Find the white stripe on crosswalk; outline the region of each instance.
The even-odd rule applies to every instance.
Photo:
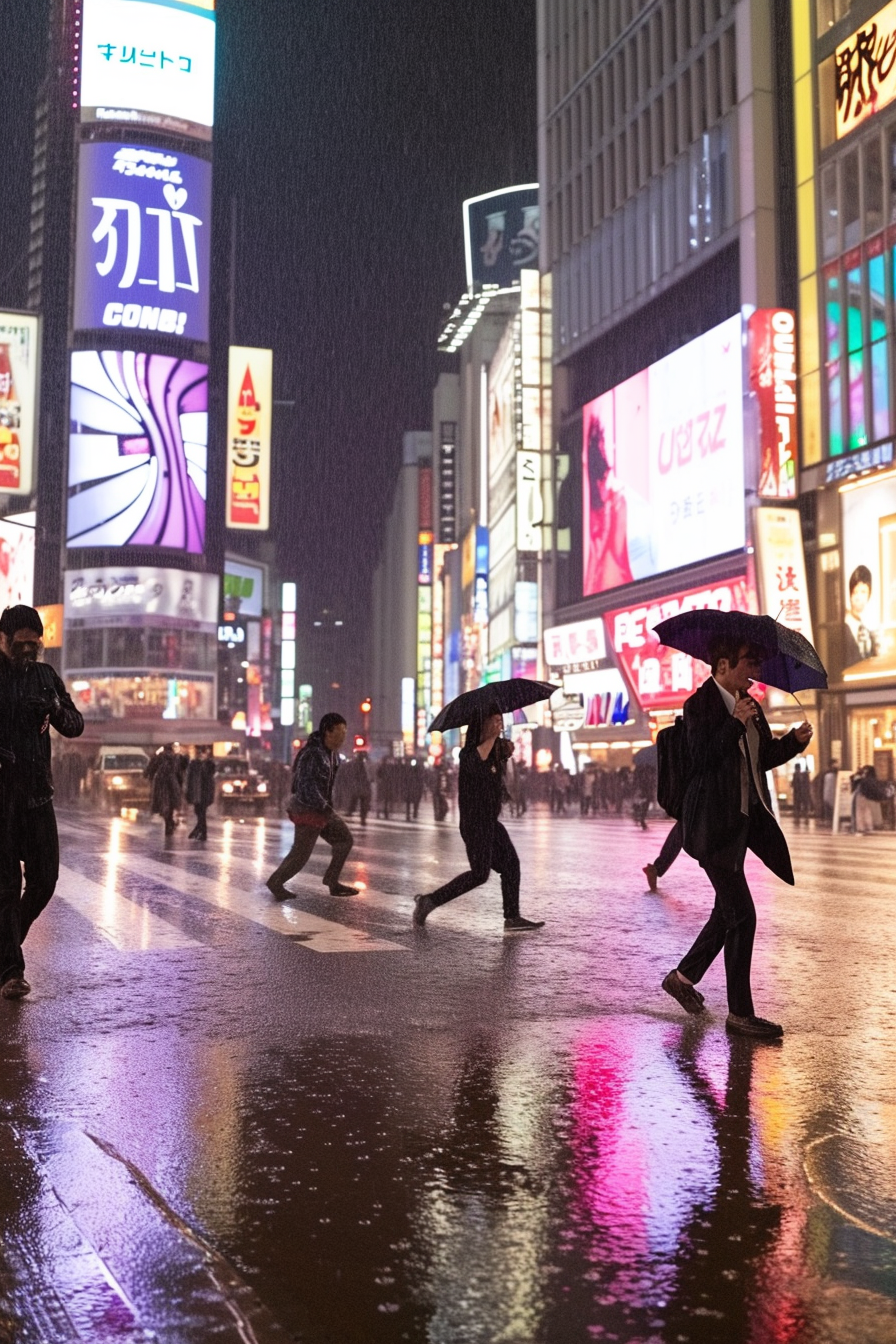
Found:
[[[301,939],[301,946],[320,953],[353,952],[391,952],[407,950],[402,944],[373,937],[363,931],[281,904],[273,904],[270,898],[232,879],[226,859],[222,864],[221,877],[212,879],[161,863],[142,855],[120,851],[116,858],[116,867],[144,877],[149,877],[190,896],[292,938]],[[237,866],[241,869],[252,861],[242,860]]]
[[[121,951],[165,951],[194,949],[202,945],[170,923],[156,915],[146,907],[127,899],[113,882],[102,885],[88,879],[66,865],[60,865],[60,876],[56,896],[89,920],[99,934]]]

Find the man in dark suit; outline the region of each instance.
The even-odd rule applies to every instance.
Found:
[[[724,950],[729,1012],[726,1025],[729,1032],[772,1039],[784,1035],[781,1026],[755,1016],[750,984],[750,969],[756,922],[755,908],[744,872],[744,857],[748,847],[780,878],[792,886],[794,881],[787,844],[773,814],[765,772],[786,762],[808,746],[813,731],[806,721],[780,739],[774,739],[760,705],[747,693],[752,680],[757,678],[765,650],[745,644],[732,645],[719,642],[711,651],[711,676],[684,705],[684,716],[691,770],[682,812],[683,848],[702,865],[716,892],[712,914],[686,956],[663,980],[663,988],[691,1014],[703,1011],[703,997],[694,989],[720,951]]]

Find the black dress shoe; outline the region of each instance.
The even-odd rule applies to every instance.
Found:
[[[342,884],[336,884],[329,887],[330,894],[334,896],[348,897],[359,893],[359,889]]]
[[[738,1015],[729,1013],[726,1020],[726,1029],[729,1033],[742,1035],[760,1039],[777,1040],[783,1037],[783,1026],[754,1015]]]
[[[698,993],[693,986],[682,981],[678,975],[677,970],[673,969],[666,976],[662,982],[662,988],[675,999],[688,1013],[696,1015],[704,1011],[704,1003],[703,996]]]

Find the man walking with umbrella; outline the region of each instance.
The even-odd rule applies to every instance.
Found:
[[[751,959],[756,923],[755,909],[744,871],[744,857],[748,847],[781,879],[793,886],[794,879],[786,842],[772,811],[765,773],[793,758],[808,745],[813,731],[806,721],[779,740],[773,737],[760,705],[747,693],[752,680],[758,680],[772,651],[739,639],[732,621],[732,634],[716,636],[707,650],[712,675],[684,705],[684,719],[691,770],[682,807],[682,836],[685,850],[702,865],[714,888],[715,900],[710,917],[687,954],[662,982],[662,986],[688,1013],[702,1013],[705,1001],[694,987],[724,948],[729,1013],[726,1024],[728,1032],[766,1039],[783,1036],[782,1027],[755,1015],[750,982]],[[667,635],[666,642],[681,647],[673,635]]]

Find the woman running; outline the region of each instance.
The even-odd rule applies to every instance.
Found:
[[[416,896],[413,922],[422,927],[433,910],[486,882],[492,869],[501,877],[505,933],[526,933],[543,927],[543,921],[535,922],[522,918],[519,909],[520,866],[517,853],[506,830],[499,820],[503,800],[506,763],[515,747],[503,737],[503,714],[493,704],[485,715],[471,719],[460,756],[458,790],[461,836],[466,847],[470,868],[434,892]]]

